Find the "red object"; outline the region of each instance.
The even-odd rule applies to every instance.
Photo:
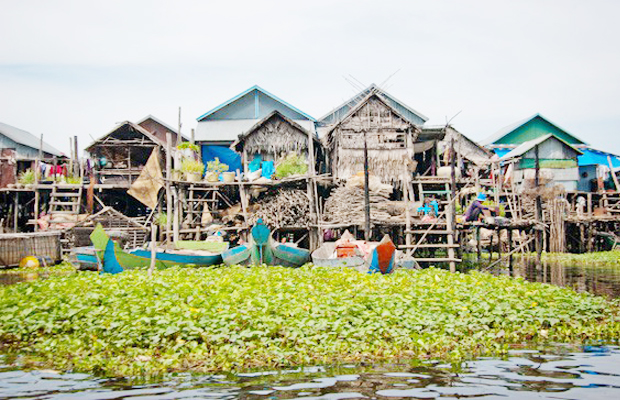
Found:
[[[356,245],[349,242],[346,242],[336,247],[337,258],[343,258],[355,256],[355,251]]]

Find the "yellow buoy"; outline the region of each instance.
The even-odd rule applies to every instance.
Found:
[[[20,268],[24,268],[35,269],[40,267],[40,262],[38,258],[33,256],[28,256],[23,258],[20,262],[19,266]]]

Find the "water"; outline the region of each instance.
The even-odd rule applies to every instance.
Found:
[[[63,374],[52,371],[20,371],[18,366],[9,365],[9,360],[0,358],[0,399],[43,399],[56,400],[83,399],[88,400],[111,399],[191,399],[230,400],[234,399],[261,400],[294,399],[312,400],[428,398],[540,399],[620,399],[620,393],[620,349],[616,347],[592,347],[576,349],[564,346],[535,350],[513,350],[507,360],[484,358],[464,363],[456,373],[452,366],[433,362],[418,363],[414,366],[396,364],[379,367],[342,367],[335,369],[318,367],[294,370],[272,371],[231,375],[196,375],[182,374],[157,382],[143,383],[122,379],[97,378],[84,374],[69,373]]]
[[[191,399],[230,400],[234,399],[261,400],[300,399],[308,400],[377,399],[481,398],[486,399],[620,399],[620,348],[609,346],[575,348],[556,344],[545,348],[513,350],[507,359],[482,358],[462,364],[455,370],[454,366],[431,361],[427,362],[412,361],[412,365],[400,364],[377,366],[321,367],[231,375],[198,375],[182,374],[162,380],[147,382],[125,379],[95,377],[86,374],[64,373],[49,370],[25,371],[21,369],[19,361],[0,355],[0,399],[84,399],[88,400],[111,399]],[[526,264],[515,265],[512,272],[500,267],[492,272],[521,276],[531,281],[550,283],[615,298],[620,298],[620,267],[569,266],[557,264],[546,264],[541,268]],[[46,277],[33,273],[19,274],[0,274],[0,284],[10,284]]]
[[[520,263],[515,262],[511,273],[506,266],[499,266],[489,271],[496,274],[507,274],[517,277],[522,277],[529,281],[553,284],[559,286],[568,287],[580,292],[588,292],[610,298],[620,298],[620,266],[614,265],[570,265],[558,263],[544,263],[538,269],[534,263],[525,261]]]

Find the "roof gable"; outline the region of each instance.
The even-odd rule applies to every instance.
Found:
[[[165,148],[166,147],[165,142],[161,141],[150,132],[141,126],[129,121],[124,121],[111,131],[95,141],[86,148],[86,151],[90,152],[92,148],[97,146],[99,144],[105,143],[106,139],[113,138],[123,140],[128,140],[128,139],[145,137],[152,142]]]
[[[302,111],[256,85],[232,98],[197,118],[198,122],[210,120],[236,120],[261,119],[266,117],[274,111],[278,111],[283,115],[293,120],[304,120],[315,121],[315,119]]]
[[[429,118],[408,106],[388,93],[384,91],[374,84],[363,90],[355,96],[342,104],[321,118],[318,122],[322,125],[327,125],[336,124],[346,117],[348,113],[373,92],[379,93],[382,96],[383,100],[399,113],[404,118],[409,122],[416,125],[423,125]]]
[[[300,135],[306,139],[310,134],[318,147],[321,145],[318,137],[293,120],[285,116],[276,110],[272,112],[267,116],[258,122],[246,132],[239,135],[238,138],[230,147],[237,151],[241,151],[243,148],[243,143],[253,134],[260,131],[267,133],[278,133],[286,135],[290,141],[292,135]],[[288,126],[289,127],[283,129],[283,125]],[[283,142],[287,140],[287,138],[282,138]]]
[[[31,133],[4,123],[0,122],[0,133],[15,142],[22,145],[38,150],[40,145],[40,138],[36,137]],[[43,143],[42,152],[56,156],[63,157],[64,154],[44,141]]]
[[[582,146],[587,144],[584,141],[566,131],[539,114],[535,115],[524,120],[519,121],[502,129],[483,142],[486,145],[491,147],[500,146],[517,146],[528,141],[550,134],[573,146]]]
[[[507,160],[523,156],[524,155],[537,146],[539,146],[546,142],[550,140],[559,142],[562,145],[574,151],[575,155],[581,155],[584,153],[573,146],[569,143],[558,137],[552,134],[548,134],[537,138],[523,143],[502,157],[501,160]]]

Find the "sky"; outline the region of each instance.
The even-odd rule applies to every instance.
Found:
[[[431,119],[426,124],[439,125],[449,120],[460,131],[474,140],[482,140],[504,127],[538,113],[599,149],[620,154],[620,23],[620,0],[532,0],[322,1],[174,1],[144,0],[68,1],[0,0],[0,121],[38,135],[43,133],[45,141],[68,154],[70,136],[76,135],[81,149],[112,130],[118,123],[127,120],[135,122],[150,114],[176,128],[180,106],[182,132],[188,136],[200,115],[256,84],[317,119],[355,94],[361,85],[379,84],[392,95]]]

